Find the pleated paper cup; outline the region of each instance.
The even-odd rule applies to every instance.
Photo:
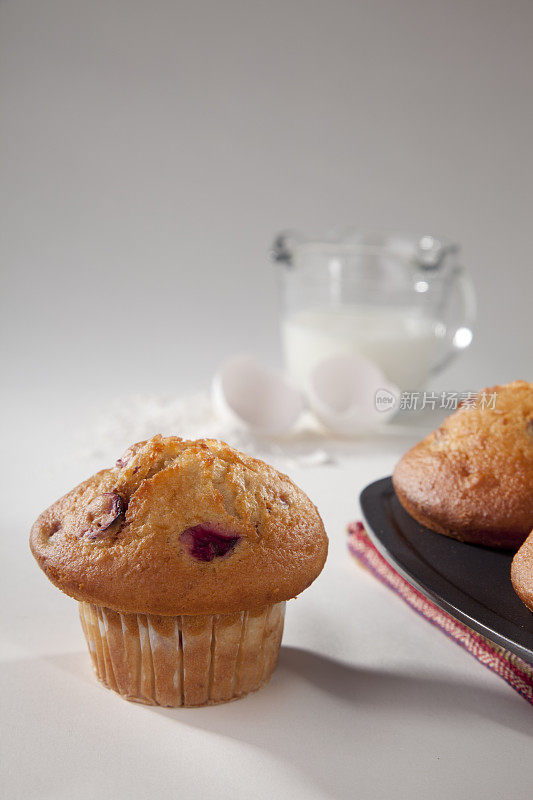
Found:
[[[86,602],[79,602],[79,609],[81,622],[97,677],[106,686],[129,700],[154,705],[173,707],[194,707],[227,702],[244,696],[267,684],[276,666],[283,632],[285,602],[269,606],[257,612],[247,611],[229,614],[164,616],[148,614],[120,613]]]

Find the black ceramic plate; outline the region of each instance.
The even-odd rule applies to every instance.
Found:
[[[371,484],[362,491],[360,500],[367,531],[376,547],[393,566],[413,585],[438,606],[473,629],[533,664],[533,615],[521,602],[513,590],[510,578],[510,570],[513,553],[461,542],[433,532],[416,522],[402,507],[394,491],[391,478],[385,478]]]

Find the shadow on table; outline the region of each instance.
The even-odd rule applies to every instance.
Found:
[[[522,700],[505,691],[437,677],[424,677],[365,668],[338,662],[326,656],[291,647],[282,647],[278,667],[269,686],[244,700],[209,708],[191,709],[169,709],[147,706],[142,711],[162,715],[169,721],[231,739],[270,755],[333,798],[351,797],[358,780],[358,771],[367,763],[376,763],[376,749],[402,752],[407,742],[415,740],[418,727],[424,737],[418,751],[410,754],[416,764],[426,763],[440,753],[439,726],[451,730],[473,721],[472,729],[486,720],[496,724],[495,737],[506,728],[530,736],[532,729],[531,708]],[[72,653],[0,664],[0,681],[16,692],[17,681],[27,684],[33,674],[37,677],[45,666],[68,673],[84,683],[90,683],[96,688],[86,653]],[[364,779],[390,782],[385,773]],[[449,734],[444,745],[446,754],[451,751]]]
[[[292,647],[282,647],[278,668],[269,686],[244,700],[210,708],[185,710],[150,707],[154,711],[193,727],[228,737],[267,751],[307,776],[313,784],[321,786],[333,797],[346,797],[353,793],[356,777],[346,763],[365,763],[365,752],[379,747],[401,748],[404,730],[425,721],[426,736],[430,724],[455,726],[466,719],[490,720],[503,728],[530,735],[533,729],[531,711],[523,700],[510,694],[442,678],[424,677],[369,669],[341,663],[325,656]],[[436,738],[433,745],[435,753],[439,753],[439,742]],[[287,720],[292,720],[291,729],[287,732]]]
[[[384,709],[401,711],[405,714],[421,712],[425,715],[440,713],[446,715],[469,714],[493,721],[510,728],[532,734],[531,711],[524,700],[519,722],[517,718],[517,699],[509,692],[497,692],[483,686],[478,687],[448,678],[424,676],[369,668],[341,662],[323,655],[293,647],[281,647],[279,666],[343,702],[351,704],[355,707],[370,707],[376,710]]]

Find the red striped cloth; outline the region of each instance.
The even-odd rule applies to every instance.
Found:
[[[361,522],[355,522],[348,527],[349,549],[353,556],[377,578],[405,601],[410,607],[453,640],[486,667],[504,679],[510,686],[530,703],[533,704],[533,667],[514,654],[474,631],[439,608],[397,573],[378,551],[369,538]]]

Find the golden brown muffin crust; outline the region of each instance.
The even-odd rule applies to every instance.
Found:
[[[515,548],[521,544],[533,526],[533,383],[516,381],[507,385],[488,388],[479,393],[474,408],[462,408],[447,418],[441,426],[404,455],[393,473],[393,484],[401,503],[416,520],[435,531],[462,540],[493,546]],[[483,407],[482,396],[489,397],[493,392],[497,395],[494,409],[488,404]]]
[[[526,540],[515,555],[511,567],[511,578],[514,590],[525,605],[533,612],[533,530]]]
[[[239,452],[224,443],[213,440],[186,441],[178,438],[158,436],[130,447],[113,468],[96,473],[42,513],[31,530],[30,545],[36,560],[52,582],[70,596],[123,612],[162,614],[226,613],[258,608],[297,596],[318,576],[326,560],[328,540],[318,511],[304,493],[285,476],[264,463]],[[237,538],[227,553],[205,562],[192,555],[183,532],[200,525]]]

